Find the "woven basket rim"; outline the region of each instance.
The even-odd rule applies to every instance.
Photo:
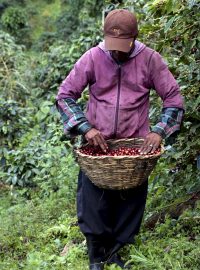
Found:
[[[164,149],[159,152],[160,153],[154,154],[138,155],[130,156],[132,155],[125,155],[115,156],[105,155],[107,154],[103,155],[103,154],[100,156],[93,156],[81,153],[78,149],[74,150],[76,152],[81,156],[84,157],[89,157],[93,159],[100,159],[109,158],[122,159],[126,158],[130,159],[137,158],[141,159],[155,157],[162,155],[164,153]]]

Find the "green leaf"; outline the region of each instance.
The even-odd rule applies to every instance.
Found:
[[[6,134],[7,134],[8,130],[8,127],[7,126],[3,126],[2,129],[3,133]]]
[[[27,170],[29,171],[26,171],[25,176],[26,179],[30,177],[31,175],[31,170]]]
[[[42,107],[52,106],[54,104],[50,101],[45,101],[42,103]]]
[[[166,24],[164,28],[164,33],[167,33],[170,28],[175,20],[177,18],[175,16],[171,18]]]
[[[18,180],[16,175],[15,174],[12,178],[12,184],[15,185],[16,185],[17,181]]]
[[[50,107],[42,107],[41,110],[46,116],[49,112],[50,110]]]
[[[188,0],[189,9],[190,8],[192,8],[196,3],[197,5],[197,1],[195,0]]]

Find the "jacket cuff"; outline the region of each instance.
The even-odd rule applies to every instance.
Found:
[[[158,125],[160,124],[155,125],[155,126],[151,128],[151,132],[153,132],[158,134],[163,138],[161,139],[165,139],[166,138],[166,134],[163,128]]]
[[[169,128],[170,127],[167,127],[163,128],[162,125],[164,123],[160,123],[160,125],[158,122],[158,124],[154,126],[151,130],[151,131],[156,133],[160,135],[163,139],[165,139],[170,136],[175,132],[180,130],[180,125],[178,124],[175,125]]]
[[[92,130],[92,125],[88,122],[85,122],[78,124],[76,128],[78,133],[82,135],[85,135],[91,128]]]

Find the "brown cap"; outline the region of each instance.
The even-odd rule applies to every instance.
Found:
[[[112,11],[107,15],[107,16],[104,23],[104,32],[105,46],[106,50],[115,50],[124,52],[128,52],[132,49],[133,41],[134,37],[138,34],[138,28],[136,16],[134,14],[127,10],[121,9],[116,9]]]

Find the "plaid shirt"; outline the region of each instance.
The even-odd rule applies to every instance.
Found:
[[[61,115],[62,120],[64,125],[64,133],[69,137],[73,137],[80,134],[83,135],[93,127],[87,120],[79,105],[75,101],[75,100],[71,98],[67,98],[63,99],[57,101],[57,108]],[[176,131],[180,130],[180,125],[182,120],[183,114],[183,109],[175,108],[163,108],[160,120],[155,126],[151,128],[151,131],[157,133],[162,136],[163,139],[168,137]]]
[[[64,133],[69,137],[74,137],[80,134],[83,135],[92,128],[92,126],[88,121],[85,116],[80,107],[75,101],[75,100],[71,98],[66,98],[68,99],[62,99],[57,101],[56,105],[59,112],[60,112],[64,127]]]

